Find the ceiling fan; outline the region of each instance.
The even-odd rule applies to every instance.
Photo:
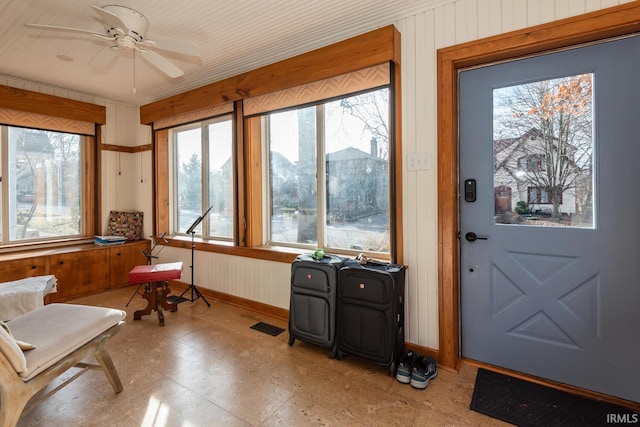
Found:
[[[33,29],[50,30],[88,34],[111,43],[111,45],[100,51],[93,58],[88,65],[98,68],[106,66],[116,59],[118,54],[124,51],[131,51],[138,54],[150,64],[171,78],[183,76],[183,71],[155,50],[160,50],[200,58],[200,47],[193,43],[179,40],[159,38],[147,39],[146,37],[149,26],[149,20],[141,13],[125,6],[113,5],[98,6],[92,5],[93,10],[97,13],[105,28],[104,33],[84,29],[28,23],[24,26]]]

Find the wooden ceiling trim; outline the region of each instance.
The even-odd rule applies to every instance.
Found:
[[[220,81],[155,102],[140,107],[141,124],[149,125],[159,120],[224,103],[261,95],[329,78],[392,61],[399,64],[400,56],[400,34],[394,26],[390,25],[346,40]]]
[[[106,124],[106,108],[103,106],[31,91],[8,86],[0,85],[0,107],[10,109],[50,116],[95,123],[100,124]]]

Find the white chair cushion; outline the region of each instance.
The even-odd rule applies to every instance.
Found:
[[[0,327],[0,351],[10,363],[17,373],[21,374],[27,370],[27,364],[25,356],[23,352],[19,347],[15,339],[4,328]]]
[[[105,331],[125,319],[126,314],[123,310],[109,308],[71,304],[49,304],[13,319],[8,323],[15,338],[34,344],[36,348],[23,354],[26,360],[26,368],[21,371],[16,370],[25,381],[32,378]]]

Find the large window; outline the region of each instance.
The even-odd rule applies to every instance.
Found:
[[[221,240],[231,240],[233,236],[233,209],[234,203],[233,180],[232,141],[233,136],[231,114],[181,127],[172,130],[173,160],[172,168],[174,172],[172,201],[174,209],[173,233],[186,234],[194,223],[203,216],[202,222],[195,227],[194,234],[200,237]]]
[[[18,127],[0,126],[0,168],[2,179],[0,190],[0,240],[2,244],[13,244],[31,241],[43,241],[82,236],[85,231],[83,211],[84,178],[82,166],[84,162],[83,137],[76,134],[38,130]]]
[[[265,161],[266,187],[266,240],[269,244],[298,247],[319,247],[338,252],[357,252],[390,253],[390,221],[389,202],[390,198],[389,169],[389,90],[384,88],[308,107],[264,115],[266,153],[268,157]]]

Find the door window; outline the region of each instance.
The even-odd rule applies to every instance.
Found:
[[[593,75],[589,73],[493,89],[493,139],[495,212],[493,223],[544,226],[565,226],[587,228],[594,228],[593,141],[593,118],[592,99]],[[503,200],[506,194],[510,196],[511,200]]]

